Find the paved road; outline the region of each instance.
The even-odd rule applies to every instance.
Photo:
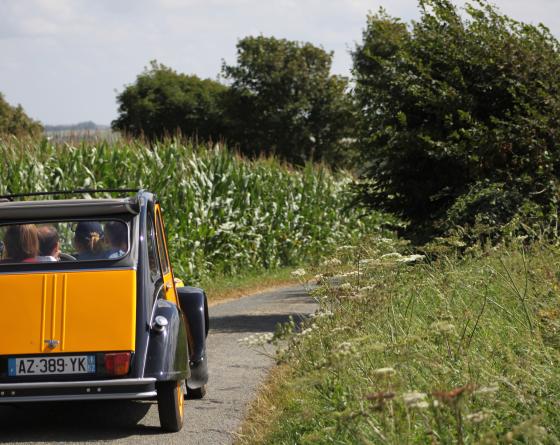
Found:
[[[291,287],[247,297],[210,308],[211,328],[208,343],[209,366],[211,371],[208,394],[204,400],[186,401],[186,426],[180,433],[164,434],[160,432],[156,403],[150,402],[81,402],[25,405],[14,407],[0,407],[0,443],[80,443],[107,442],[123,444],[227,444],[232,442],[232,432],[237,429],[244,415],[247,404],[253,397],[268,368],[273,364],[271,359],[238,343],[238,340],[252,334],[273,331],[276,323],[287,320],[289,315],[299,316],[313,312],[316,306],[300,287]]]

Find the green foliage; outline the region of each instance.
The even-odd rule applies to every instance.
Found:
[[[127,86],[117,97],[119,105],[119,116],[112,124],[113,129],[135,136],[141,135],[153,140],[179,132],[187,136],[195,136],[204,141],[211,139],[218,140],[223,134],[223,94],[228,88],[218,82],[208,79],[200,80],[197,76],[181,74],[153,60],[148,68],[138,76],[135,83]]]
[[[208,149],[177,139],[154,143],[150,148],[139,140],[78,145],[58,145],[26,139],[0,138],[0,193],[85,188],[146,188],[157,193],[161,199],[176,273],[190,280],[217,275],[232,274],[314,261],[331,250],[337,243],[352,239],[364,232],[377,230],[384,221],[377,213],[361,216],[359,210],[348,209],[349,198],[345,190],[351,179],[346,173],[334,175],[327,169],[308,165],[301,169],[290,169],[273,159],[263,159],[252,162],[244,160],[221,148]]]
[[[42,125],[39,122],[35,121],[26,115],[21,105],[14,107],[7,103],[2,93],[0,93],[0,134],[25,135],[37,136],[41,134],[43,129]]]
[[[531,206],[533,215],[555,213],[560,167],[560,55],[558,42],[545,27],[519,23],[501,14],[483,0],[466,5],[466,16],[461,16],[450,0],[421,0],[421,19],[410,27],[381,13],[369,17],[362,41],[354,52],[356,95],[364,113],[361,141],[364,181],[360,188],[363,201],[373,206],[394,212],[411,221],[411,231],[427,230],[432,236],[482,218],[495,225],[495,235]],[[484,194],[491,196],[482,206],[482,188],[489,188]],[[492,209],[493,201],[501,202],[502,209]]]
[[[243,152],[250,155],[273,154],[289,161],[301,164],[308,160],[323,160],[333,163],[345,157],[343,139],[350,134],[352,115],[352,105],[346,93],[347,83],[344,78],[330,74],[332,54],[309,43],[302,43],[269,37],[245,37],[237,43],[237,63],[233,65],[223,65],[224,76],[231,80],[229,135],[231,141],[235,141]]]
[[[321,308],[296,332],[277,328],[277,336],[286,337],[278,357],[286,369],[285,376],[263,395],[274,394],[266,438],[257,443],[297,444],[557,444],[560,438],[560,413],[555,405],[560,388],[560,287],[558,283],[559,247],[548,244],[534,244],[529,251],[517,241],[496,249],[477,250],[466,256],[456,256],[453,251],[430,264],[420,256],[403,255],[403,245],[387,239],[374,239],[354,247],[341,247],[337,256],[342,262],[333,259],[325,263],[318,278],[320,286],[312,291]],[[243,436],[238,443],[251,444],[251,437]]]

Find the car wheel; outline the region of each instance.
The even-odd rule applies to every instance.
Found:
[[[187,385],[186,397],[189,399],[203,399],[206,394],[207,390],[207,386],[205,383],[204,385],[198,388],[189,388]]]
[[[158,407],[159,416],[161,428],[165,431],[172,432],[176,432],[182,429],[184,418],[184,396],[182,384],[182,381],[163,381],[156,384]]]

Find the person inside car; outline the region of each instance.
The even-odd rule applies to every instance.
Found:
[[[33,263],[37,262],[37,258],[39,251],[39,243],[36,225],[31,224],[24,225],[15,225],[9,226],[5,233],[4,241],[5,253],[6,259],[2,262],[14,262]]]
[[[104,244],[104,232],[100,223],[95,221],[82,221],[77,224],[74,239],[74,246],[78,252],[74,256],[80,261],[94,260],[103,259],[105,253],[103,248]]]
[[[42,226],[37,229],[39,241],[39,255],[36,259],[41,262],[56,262],[60,260],[60,240],[58,232],[53,226]]]
[[[118,221],[110,221],[105,226],[105,231],[106,239],[110,245],[110,249],[106,253],[106,259],[117,259],[123,257],[128,249],[128,232],[127,225]]]

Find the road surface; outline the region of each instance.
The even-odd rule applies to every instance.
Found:
[[[311,313],[315,310],[315,304],[300,287],[289,287],[239,299],[210,308],[211,326],[208,342],[208,351],[210,374],[208,393],[204,400],[186,400],[185,426],[180,433],[166,434],[160,431],[156,403],[149,401],[76,402],[7,406],[0,405],[0,443],[52,444],[57,443],[93,443],[108,442],[120,444],[203,444],[208,445],[232,443],[232,433],[239,427],[248,404],[252,399],[258,386],[273,363],[270,358],[238,342],[242,338],[255,334],[273,331],[276,323],[286,321],[290,315],[297,317]]]

